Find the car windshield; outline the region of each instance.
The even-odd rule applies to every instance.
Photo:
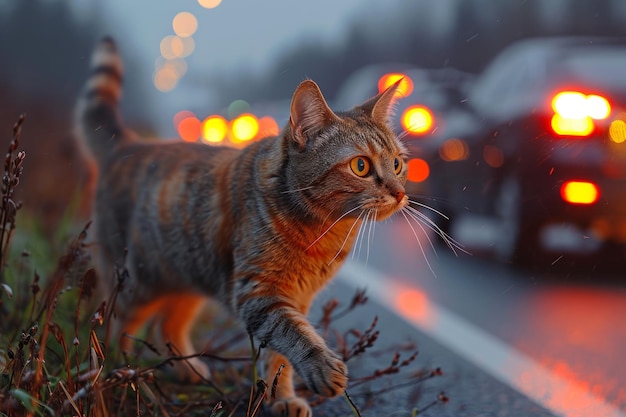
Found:
[[[563,66],[571,76],[577,80],[590,83],[593,87],[608,90],[623,97],[626,97],[626,77],[625,73],[626,63],[626,50],[615,49],[588,51],[584,54],[572,54],[561,62]]]

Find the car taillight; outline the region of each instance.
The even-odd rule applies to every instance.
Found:
[[[401,120],[401,124],[404,130],[413,135],[421,135],[427,133],[432,129],[434,122],[434,118],[431,111],[427,107],[419,105],[415,105],[410,107],[409,107],[402,113]]]
[[[573,204],[590,205],[598,201],[600,193],[597,185],[593,183],[585,181],[566,181],[561,187],[560,191],[562,199],[567,202]]]
[[[580,92],[574,91],[562,91],[555,95],[551,103],[554,114],[552,117],[551,124],[553,130],[556,134],[566,136],[577,136],[581,137],[588,136],[592,133],[595,127],[594,120],[600,120],[605,119],[610,115],[611,107],[607,99],[598,95],[586,95]]]

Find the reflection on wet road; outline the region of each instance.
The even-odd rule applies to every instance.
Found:
[[[515,343],[516,348],[529,354],[538,359],[540,363],[557,375],[572,381],[585,390],[624,408],[626,407],[626,362],[622,361],[626,339],[626,325],[623,321],[626,313],[626,293],[622,290],[613,292],[609,289],[595,288],[591,286],[571,285],[550,286],[549,285],[528,299],[528,315],[521,324],[527,326],[521,329],[521,333],[529,335],[536,341],[524,338],[518,338]]]
[[[378,225],[370,247],[366,269],[364,252],[355,254],[355,260],[343,269],[357,281],[366,275],[374,278],[371,285],[379,285],[375,292],[389,294],[383,301],[435,338],[446,339],[446,343],[482,367],[501,379],[511,379],[508,383],[558,414],[570,416],[626,416],[626,362],[622,359],[626,340],[626,280],[599,274],[592,274],[574,279],[566,276],[556,277],[547,273],[523,272],[468,256],[455,257],[449,250],[438,247],[435,254],[426,242],[428,259],[432,272],[424,259],[414,234],[402,218]],[[442,324],[445,328],[440,335],[436,331]],[[427,240],[425,236],[419,236],[423,245]]]

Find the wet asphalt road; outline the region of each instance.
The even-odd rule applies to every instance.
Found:
[[[403,303],[401,294],[381,306],[372,301],[356,314],[346,317],[345,327],[367,328],[374,314],[380,316],[381,341],[392,345],[410,340],[417,343],[420,352],[414,364],[423,368],[442,367],[443,375],[406,389],[395,389],[380,395],[368,402],[360,397],[363,415],[410,415],[413,408],[422,408],[436,398],[439,392],[445,392],[451,400],[445,404],[438,404],[419,415],[446,416],[504,416],[595,415],[588,410],[584,412],[576,393],[582,392],[606,404],[620,416],[626,412],[626,361],[622,360],[626,349],[626,280],[613,273],[582,272],[563,270],[556,273],[550,267],[533,271],[521,271],[473,256],[456,256],[441,246],[430,247],[426,235],[417,235],[424,248],[424,255],[414,234],[402,218],[377,225],[369,244],[357,245],[352,263],[363,270],[370,270],[407,292],[420,295],[410,303]],[[454,342],[463,345],[463,340],[453,341],[444,347],[433,335],[415,328],[388,310],[393,310],[408,317],[421,313],[419,300],[436,305],[510,349],[529,359],[573,391],[554,396],[547,395],[541,383],[521,380],[515,389],[501,382],[488,370],[455,353]],[[320,298],[336,297],[349,299],[354,291],[340,276]],[[343,400],[336,400],[316,408],[316,415],[352,415]],[[366,364],[353,365],[354,369],[387,367],[387,361],[369,358]],[[519,387],[531,393],[532,399],[518,392]]]

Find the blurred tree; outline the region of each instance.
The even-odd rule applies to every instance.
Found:
[[[74,103],[88,73],[89,56],[97,38],[106,29],[98,12],[78,22],[67,4],[61,0],[5,0],[0,16],[0,54],[2,61],[0,68],[0,130],[5,133],[1,136],[0,149],[6,149],[12,125],[19,113],[27,113],[27,118],[22,137],[21,146],[27,153],[18,197],[23,201],[25,209],[34,215],[46,232],[52,233],[62,217],[73,214],[67,211],[74,202],[83,218],[89,215],[89,198],[80,199],[80,191],[89,181],[89,172],[77,150],[71,134]],[[135,119],[146,120],[148,115],[141,83],[131,80],[141,73],[132,59],[127,59],[126,66],[130,75],[128,83],[128,99],[125,104],[135,110],[131,113]]]
[[[297,83],[307,77],[313,78],[320,83],[332,100],[332,94],[352,72],[368,64],[388,62],[401,62],[429,68],[452,66],[465,71],[478,72],[500,51],[512,42],[526,37],[571,35],[626,36],[626,0],[414,0],[410,2],[397,2],[397,9],[383,8],[369,14],[365,12],[349,24],[345,40],[332,46],[311,42],[286,51],[269,74],[263,77],[243,77],[235,83],[215,83],[221,102],[227,103],[237,98],[244,98],[250,101],[288,98]]]
[[[611,35],[614,31],[610,24],[612,20],[610,0],[596,0],[592,1],[586,0],[572,0],[569,2],[568,17],[567,21],[569,24],[567,31],[582,35],[605,36]]]
[[[3,17],[0,27],[0,36],[3,41],[0,45],[2,56],[7,57],[0,68],[0,75],[4,81],[11,80],[10,86],[18,92],[13,99],[18,101],[27,100],[34,95],[46,100],[51,99],[60,104],[71,104],[77,89],[77,85],[84,70],[81,60],[85,60],[85,53],[93,45],[99,22],[93,21],[82,24],[75,22],[65,2],[45,2],[37,0],[12,0],[13,5]]]

